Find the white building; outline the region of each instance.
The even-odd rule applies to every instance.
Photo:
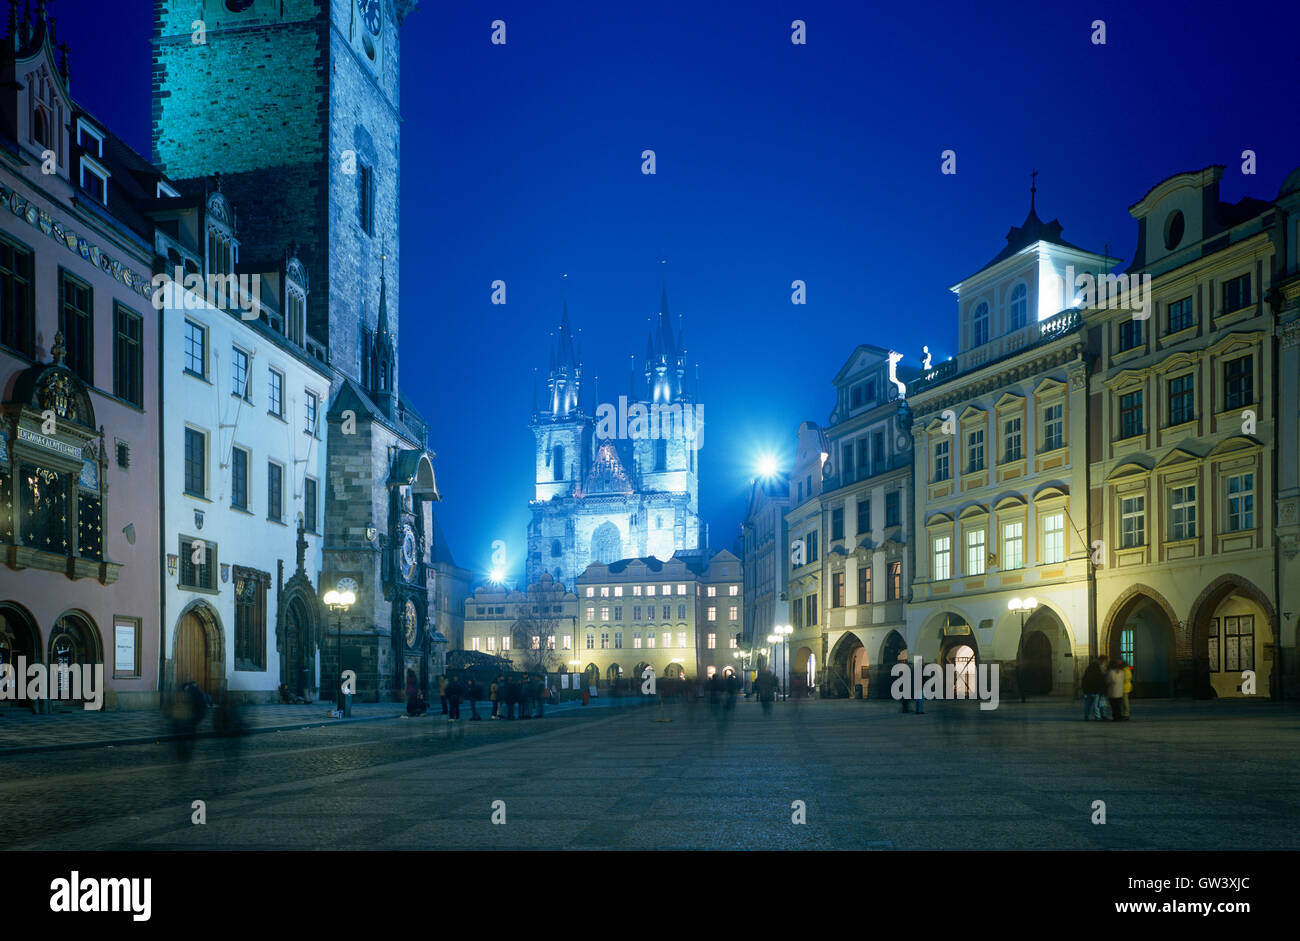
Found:
[[[297,258],[287,257],[277,266],[260,266],[260,299],[250,305],[246,295],[216,307],[211,291],[167,291],[162,319],[162,501],[165,568],[163,597],[164,691],[193,679],[215,698],[229,689],[241,701],[274,701],[279,685],[310,697],[320,688],[321,614],[316,589],[321,563],[327,423],[323,420],[331,382],[319,346],[304,330],[307,275]],[[232,210],[221,192],[206,191],[177,197],[158,213],[158,254],[190,274],[231,275],[238,252]],[[241,318],[240,303],[251,307],[256,319]]]

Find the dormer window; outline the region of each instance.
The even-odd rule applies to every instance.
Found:
[[[223,275],[233,274],[233,257],[232,240],[229,235],[216,226],[210,226],[208,232],[208,259],[209,273]]]
[[[305,324],[305,296],[298,291],[291,288],[286,290],[285,313],[285,334],[287,339],[300,346],[304,344]]]
[[[63,115],[61,103],[55,91],[55,84],[44,67],[29,74],[27,84],[30,108],[30,142],[41,151],[52,151],[58,154],[62,137]],[[65,162],[56,158],[59,165]]]
[[[103,160],[103,147],[104,135],[79,118],[77,129],[77,143],[85,152],[97,160]]]
[[[109,175],[108,171],[91,158],[83,155],[80,160],[80,177],[79,182],[80,188],[102,205],[107,206],[108,183]]]

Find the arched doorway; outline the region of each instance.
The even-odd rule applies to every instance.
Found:
[[[19,657],[28,665],[42,661],[39,634],[33,618],[24,608],[12,603],[2,603],[0,607],[0,662],[10,665],[16,672],[19,668]],[[0,700],[0,705],[17,704],[26,704],[28,700],[15,700]]]
[[[976,698],[978,691],[977,673],[978,659],[974,639],[969,638],[949,638],[942,648],[941,661],[944,667],[946,688],[947,667],[950,663],[953,668],[953,695],[957,698]]]
[[[825,696],[836,698],[853,697],[855,686],[860,684],[864,689],[864,695],[869,691],[868,664],[865,648],[857,637],[852,633],[846,633],[836,644],[831,653],[826,678]]]
[[[664,677],[668,679],[681,680],[684,676],[684,670],[681,664],[673,662],[669,664],[664,671]]]
[[[791,660],[790,681],[790,694],[797,696],[806,695],[810,686],[808,679],[810,672],[810,666],[815,666],[815,659],[810,648],[806,647],[797,648]]]
[[[311,617],[301,599],[295,597],[285,606],[284,650],[281,662],[281,682],[294,694],[304,696],[316,686],[314,644]]]
[[[893,666],[898,662],[898,656],[906,647],[906,641],[900,632],[893,630],[886,637],[881,648],[881,654],[878,660],[875,679],[873,686],[877,698],[890,698],[891,671]]]
[[[1119,604],[1110,621],[1107,652],[1112,661],[1120,659],[1132,667],[1132,697],[1137,698],[1172,697],[1175,673],[1175,648],[1174,623],[1165,604],[1140,589]]]
[[[224,644],[221,630],[214,611],[204,602],[195,602],[183,611],[178,620],[173,645],[174,682],[177,690],[186,682],[194,682],[206,693],[215,699],[219,698],[224,684]]]
[[[619,664],[615,663],[609,666],[606,671],[606,681],[608,686],[614,690],[618,690],[621,686],[622,669]]]
[[[89,617],[80,613],[68,613],[57,619],[50,635],[47,661],[51,668],[48,679],[49,695],[53,698],[61,700],[85,698],[83,665],[103,664],[102,646],[98,631]],[[69,670],[75,670],[79,676],[69,676]]]
[[[593,663],[589,663],[585,669],[583,675],[583,682],[584,686],[591,687],[597,686],[600,676],[600,671],[598,666]]]
[[[1201,698],[1210,695],[1229,698],[1272,695],[1276,659],[1275,611],[1269,599],[1251,583],[1240,576],[1229,574],[1216,579],[1206,587],[1193,605],[1189,621],[1193,632],[1194,664],[1193,693]],[[1250,692],[1247,683],[1247,672],[1254,673],[1254,692]]]
[[[1053,681],[1052,646],[1046,634],[1040,630],[1026,632],[1022,647],[1023,676],[1025,685],[1025,692],[1029,695],[1046,695],[1052,693]]]

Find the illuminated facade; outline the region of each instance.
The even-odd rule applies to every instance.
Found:
[[[582,361],[565,310],[549,363],[543,404],[535,400],[531,427],[536,440],[535,491],[528,534],[527,583],[534,584],[544,571],[563,584],[571,587],[588,565],[647,555],[666,560],[679,550],[694,550],[704,544],[698,508],[698,459],[703,439],[703,412],[687,378],[684,343],[669,321],[666,290],[662,298],[656,328],[647,341],[643,377],[632,375],[627,393],[584,406]],[[638,409],[646,420],[637,423]]]
[[[813,421],[805,421],[798,427],[796,453],[790,476],[790,506],[786,514],[789,568],[788,586],[789,624],[794,630],[774,657],[781,675],[787,679],[789,689],[798,694],[817,686],[820,668],[825,664],[825,642],[822,612],[823,575],[821,559],[823,516],[821,498],[823,483],[823,467],[830,456],[830,443],[824,430]]]

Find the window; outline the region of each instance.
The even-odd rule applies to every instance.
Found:
[[[852,442],[842,444],[842,460],[841,475],[843,480],[847,482],[853,479],[854,475],[854,448]]]
[[[661,473],[667,469],[667,441],[661,438],[654,440],[654,470]]]
[[[985,574],[986,554],[986,534],[984,529],[966,531],[966,559],[965,574],[973,576]]]
[[[500,639],[500,646],[502,651],[508,651],[511,647],[511,640],[509,635],[502,635]],[[588,646],[591,646],[589,642]]]
[[[1170,539],[1176,541],[1194,538],[1197,534],[1196,506],[1196,485],[1189,485],[1170,489],[1170,518],[1171,524]]]
[[[305,411],[304,430],[309,434],[316,436],[318,428],[318,401],[315,394],[305,390]]]
[[[945,481],[950,479],[950,442],[946,438],[937,442],[934,447],[934,459],[933,482]]]
[[[475,651],[479,651],[481,649],[480,646],[481,641],[480,637],[476,636],[471,639],[471,649]]]
[[[600,610],[601,612],[601,620],[606,621],[610,620],[610,608],[607,606],[602,606]]]
[[[739,593],[740,585],[731,585],[728,589],[728,595],[731,597],[738,597]]]
[[[620,604],[619,606],[614,606],[614,620],[619,621],[623,620],[623,608]]]
[[[594,586],[587,586],[585,592],[585,596],[589,598],[594,597],[595,591]]]
[[[610,645],[610,636],[608,632],[602,632],[600,635],[600,649],[609,649]]]
[[[894,527],[899,526],[901,522],[900,509],[900,495],[898,491],[893,491],[886,494],[886,527]]]
[[[643,592],[642,586],[634,585],[632,588],[632,592],[634,596],[642,596]]]
[[[1118,351],[1122,352],[1141,346],[1143,341],[1142,326],[1143,321],[1131,318],[1122,321],[1119,325],[1119,338]]]
[[[738,618],[738,607],[734,605],[730,605],[728,608],[728,620],[735,622]]]
[[[951,576],[951,539],[947,535],[933,539],[933,556],[934,576],[935,580],[948,580]]]
[[[1023,283],[1017,285],[1012,291],[1010,303],[1010,328],[1013,332],[1025,326],[1027,322],[1027,287]]]
[[[80,188],[88,194],[101,205],[107,206],[107,192],[108,174],[91,160],[84,156],[80,159],[80,177],[79,182]]]
[[[202,432],[186,427],[185,432],[184,467],[184,489],[187,494],[203,497],[206,493],[206,437]]]
[[[614,632],[614,649],[622,649],[623,645],[623,636],[622,632]]]
[[[277,521],[283,521],[283,470],[281,466],[273,462],[268,462],[268,518]]]
[[[656,592],[656,585],[647,585],[646,588],[646,596],[651,597],[655,596]]]
[[[113,394],[141,409],[143,405],[143,383],[142,318],[131,310],[115,304],[114,317],[115,336],[113,356],[114,360]]]
[[[197,588],[215,591],[217,587],[217,571],[216,546],[198,538],[189,536],[180,536],[179,541],[179,549],[180,561],[178,583],[181,588]]]
[[[845,602],[844,594],[845,582],[845,574],[842,572],[836,572],[832,574],[832,600],[831,605],[835,608],[843,607]]]
[[[301,347],[304,343],[305,325],[305,297],[297,291],[291,290],[286,290],[286,302],[285,333],[288,340]]]
[[[304,482],[304,530],[313,533],[317,532],[317,480],[307,477]]]
[[[871,531],[871,506],[870,499],[864,495],[859,497],[857,503],[857,534],[859,537],[869,535]]]
[[[877,474],[884,469],[885,454],[884,445],[884,433],[878,431],[872,433],[871,437],[872,451],[872,468]]]
[[[1043,448],[1045,452],[1059,449],[1064,446],[1063,404],[1053,404],[1043,409],[1043,425],[1044,431]]]
[[[1022,421],[1020,417],[1014,417],[1004,421],[1003,425],[1004,447],[1004,462],[1019,461],[1022,456],[1022,436],[1021,429]]]
[[[268,369],[269,378],[268,385],[269,414],[283,419],[284,415],[283,406],[283,390],[284,378],[283,374],[274,369]]]
[[[555,445],[552,450],[552,459],[553,481],[560,481],[564,479],[564,447],[561,445]]]
[[[676,592],[678,596],[686,596],[687,592],[687,586],[684,584],[678,584],[676,587]]]
[[[34,310],[33,257],[31,252],[5,239],[0,239],[0,343],[23,354],[30,359],[34,358],[35,317]]]
[[[1132,664],[1134,661],[1134,631],[1131,629],[1125,629],[1121,631],[1121,658],[1125,663]]]
[[[374,234],[374,200],[375,193],[374,168],[363,164],[359,164],[359,222],[363,231],[370,236]]]
[[[647,632],[646,637],[646,647],[653,650],[656,646],[656,632],[652,630]],[[667,646],[667,641],[664,645]]]
[[[231,452],[232,484],[231,498],[233,507],[246,511],[248,507],[248,484],[249,452],[239,447],[234,447]]]
[[[632,619],[636,621],[641,620],[642,609],[640,605],[633,606],[632,612],[633,610]]]
[[[687,635],[685,631],[677,631],[677,642],[676,646],[679,648],[683,648],[687,647]]]
[[[987,302],[980,302],[975,309],[973,319],[972,346],[981,346],[989,341],[989,308]]]
[[[622,598],[624,594],[624,586],[615,586],[613,591],[614,597]]]
[[[1170,380],[1168,384],[1169,408],[1169,425],[1177,425],[1191,421],[1195,418],[1195,405],[1194,374],[1190,373]]]
[[[1002,560],[1002,569],[1007,570],[1019,569],[1024,566],[1023,521],[1015,521],[1004,524],[1002,528],[1003,541]]]
[[[1233,616],[1223,618],[1224,668],[1225,672],[1237,672],[1255,669],[1254,648],[1253,615]]]
[[[663,606],[662,615],[664,620],[667,620],[671,618],[671,605],[665,604]]]
[[[711,622],[716,621],[717,617],[716,616],[717,610],[715,606],[709,606],[707,609],[706,619]]]
[[[1043,564],[1054,564],[1064,562],[1066,557],[1065,546],[1065,525],[1063,512],[1057,512],[1043,515]]]
[[[93,385],[93,314],[92,293],[89,285],[61,271],[60,329],[63,333],[66,350],[65,364],[88,385]]]
[[[1130,548],[1145,545],[1145,496],[1140,496],[1122,498],[1121,503],[1121,548]]]
[[[572,637],[567,634],[562,637],[562,649],[566,650],[570,650],[572,647]]]
[[[1229,476],[1227,481],[1228,531],[1240,531],[1254,528],[1254,473]]]
[[[495,652],[496,648],[496,639],[495,635],[491,635],[486,638],[487,648],[488,652]]]
[[[706,593],[706,597],[716,597],[717,591],[716,586],[707,586]]]
[[[797,629],[801,629],[803,625],[802,618],[802,598],[795,598],[792,603],[793,607],[793,626]]]
[[[1144,431],[1143,414],[1143,390],[1137,390],[1120,397],[1120,438],[1125,439],[1141,435]]]
[[[1224,282],[1223,287],[1223,313],[1235,311],[1251,304],[1251,277],[1249,273]]]
[[[716,633],[709,633],[707,636],[706,645],[708,649],[716,649]]]
[[[831,517],[831,536],[832,540],[843,540],[844,536],[844,511],[842,507],[837,507],[832,510]]]
[[[1194,323],[1193,298],[1189,296],[1168,304],[1168,333],[1175,333],[1192,327]]]
[[[686,604],[678,604],[678,619],[683,621],[686,617]]]
[[[600,589],[600,595],[602,598],[606,598],[610,597],[610,590],[609,586],[602,586]]]
[[[232,394],[241,398],[249,398],[248,380],[249,361],[247,353],[236,347],[232,349]]]
[[[1207,648],[1210,672],[1220,672],[1220,618],[1212,618],[1207,631]]]
[[[265,671],[267,664],[267,639],[266,634],[268,577],[258,572],[235,565],[231,571],[235,588],[235,631],[236,635],[235,666],[237,670]]]
[[[738,635],[733,635],[729,637],[729,648],[734,650],[739,648],[739,643]]]
[[[982,471],[985,467],[984,448],[984,429],[976,429],[969,432],[967,436],[967,473]]]
[[[595,621],[595,607],[589,604],[586,608],[586,620],[591,621]]]
[[[562,546],[559,540],[553,540],[551,546],[550,552],[552,558],[559,558],[562,554]]]
[[[185,371],[202,378],[206,378],[206,330],[200,325],[187,319],[185,323],[185,329],[183,345],[184,363]]]
[[[1248,355],[1224,363],[1223,369],[1224,395],[1224,410],[1236,409],[1253,404],[1253,357]]]
[[[888,563],[887,594],[887,600],[896,600],[901,599],[901,561],[892,561]]]
[[[807,553],[807,561],[809,564],[814,563],[818,560],[818,532],[815,530],[808,533],[805,540]]]
[[[862,562],[858,569],[858,604],[867,604],[872,602],[871,586],[872,580],[872,574],[870,562]]]
[[[229,236],[213,225],[208,231],[208,258],[209,272],[216,274],[233,274],[233,262],[232,241]]]
[[[541,645],[540,644],[541,639],[539,635],[531,635],[530,650],[539,650]]]

